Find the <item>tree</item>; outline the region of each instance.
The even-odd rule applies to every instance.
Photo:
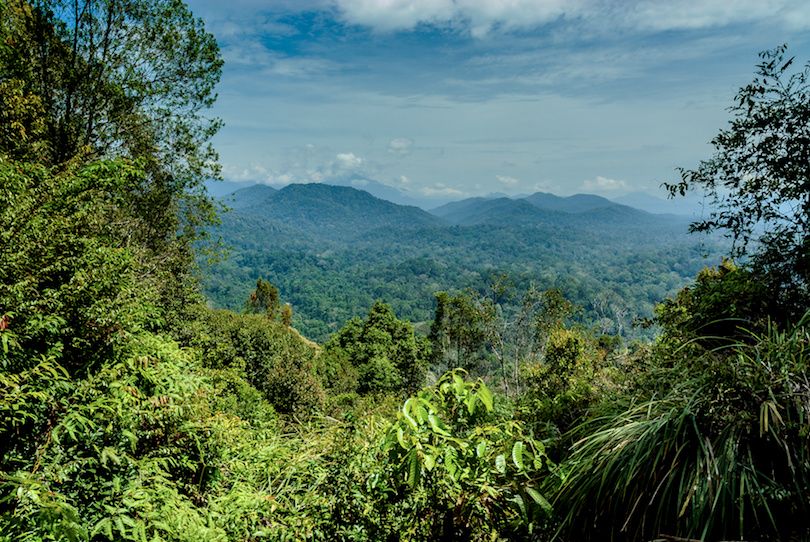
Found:
[[[216,96],[212,91],[220,76],[222,64],[216,42],[180,0],[8,0],[3,7],[5,43],[3,77],[21,79],[44,103],[49,154],[42,157],[50,163],[60,164],[85,153],[102,158],[111,155],[148,155],[177,178],[173,182],[188,182],[184,174],[203,176],[217,166],[207,161],[216,156],[207,142],[219,127],[219,121],[202,118],[201,111],[212,106]]]
[[[464,293],[459,293],[452,297],[446,292],[440,292],[435,295],[437,303],[434,320],[431,326],[428,338],[432,346],[432,364],[437,365],[446,365],[446,369],[462,368],[469,371],[475,366],[478,354],[485,345],[486,337],[484,318],[488,317],[486,312],[479,311],[475,304],[476,296],[471,290]]]
[[[88,165],[77,172],[71,169],[55,175],[47,168],[38,165],[8,161],[0,157],[0,255],[0,316],[5,316],[7,333],[15,337],[16,348],[0,364],[4,369],[14,371],[27,369],[41,359],[55,359],[71,372],[94,370],[98,360],[108,354],[111,347],[139,329],[156,326],[161,319],[155,307],[157,295],[153,288],[139,280],[136,253],[106,227],[118,203],[111,196],[119,185],[129,183],[142,173],[130,164],[120,162],[104,162]]]
[[[200,226],[214,222],[216,207],[204,189],[204,179],[218,176],[217,155],[208,142],[220,126],[220,121],[202,116],[215,100],[213,89],[220,77],[222,62],[216,42],[180,0],[8,0],[0,6],[0,101],[4,126],[0,131],[0,152],[13,158],[29,160],[63,169],[71,163],[80,165],[111,157],[134,161],[144,173],[130,184],[116,186],[117,212],[108,225],[138,251],[142,277],[161,286],[164,304],[183,303],[188,292],[177,287],[188,284],[189,265],[194,261],[193,242],[200,234]]]
[[[325,344],[322,361],[323,371],[327,372],[326,378],[335,389],[337,380],[346,380],[345,373],[349,374],[349,380],[356,381],[340,391],[351,391],[354,386],[358,393],[399,392],[410,393],[424,386],[429,354],[429,344],[425,339],[415,337],[411,323],[397,319],[389,305],[378,300],[371,308],[366,319],[353,318]]]
[[[700,232],[722,231],[734,241],[730,256],[737,258],[750,257],[750,263],[768,285],[777,290],[783,300],[789,300],[793,306],[794,318],[808,309],[810,278],[810,63],[802,71],[790,72],[794,58],[786,57],[786,45],[761,53],[754,81],[740,89],[730,110],[733,115],[730,126],[712,140],[716,152],[710,160],[702,161],[696,170],[681,169],[681,182],[667,186],[672,195],[683,194],[696,187],[702,187],[713,200],[714,206],[706,219],[693,223],[691,229]]]
[[[245,301],[245,312],[249,314],[265,314],[270,321],[275,321],[281,310],[279,299],[279,293],[276,287],[259,277],[256,284],[256,288]]]

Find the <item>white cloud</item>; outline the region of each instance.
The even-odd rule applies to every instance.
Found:
[[[534,26],[552,21],[565,14],[578,14],[586,0],[381,0],[336,0],[337,5],[347,22],[371,27],[378,31],[410,30],[422,23],[437,26],[468,30],[474,37],[484,37],[496,24],[508,28]]]
[[[403,156],[410,154],[413,150],[414,140],[407,138],[397,138],[390,141],[388,145],[388,152],[392,154]]]
[[[336,155],[337,167],[340,170],[355,171],[359,169],[364,162],[364,159],[354,155],[356,154],[349,152],[351,153],[341,153]]]
[[[466,195],[462,191],[444,186],[442,183],[437,183],[436,188],[426,187],[421,188],[420,191],[423,194],[427,196],[462,196]]]
[[[519,180],[512,177],[504,176],[500,175],[496,175],[497,180],[503,184],[509,186],[514,186],[518,184],[519,184]]]
[[[772,20],[790,26],[810,24],[810,11],[805,0],[665,0],[644,0],[633,2],[604,2],[596,0],[334,0],[347,23],[367,26],[379,32],[410,30],[421,24],[452,28],[469,32],[473,37],[482,38],[499,29],[531,28],[564,18],[568,20],[587,19],[605,27],[613,28],[617,25],[648,31],[718,27],[740,22]]]
[[[606,178],[598,175],[595,180],[585,180],[582,186],[582,190],[590,192],[613,192],[627,189],[627,185],[625,181]]]
[[[647,0],[636,3],[628,12],[628,21],[642,28],[656,31],[676,29],[692,29],[716,27],[741,22],[774,19],[784,22],[789,22],[786,10],[799,2],[792,0],[685,0],[677,2],[666,0]]]
[[[290,184],[296,182],[296,178],[294,174],[290,173],[285,173],[274,177],[270,180],[270,184],[278,184],[285,185]]]

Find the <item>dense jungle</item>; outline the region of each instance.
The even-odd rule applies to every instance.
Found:
[[[211,139],[222,123],[207,116],[224,65],[215,39],[180,0],[2,0],[0,15],[0,541],[505,540],[810,540],[810,320],[810,256],[810,65],[797,67],[784,46],[762,52],[753,80],[732,98],[729,124],[713,139],[714,154],[667,187],[674,197],[702,189],[716,202],[710,214],[690,224],[613,205],[562,210],[543,208],[534,200],[476,200],[428,213],[383,202],[359,191],[322,186],[236,193],[225,203],[208,195],[204,182],[220,175]],[[283,217],[292,196],[331,223]]]

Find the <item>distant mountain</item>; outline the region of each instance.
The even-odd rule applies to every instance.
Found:
[[[602,207],[606,207],[617,204],[607,199],[599,196],[586,194],[578,194],[567,197],[561,197],[548,193],[538,192],[522,199],[541,209],[547,209],[573,213],[585,211]]]
[[[628,231],[673,229],[685,231],[687,222],[684,218],[658,216],[627,206],[618,204],[597,196],[580,195],[564,198],[548,194],[538,193],[532,198],[517,199],[503,198],[492,199],[482,198],[472,198],[447,204],[430,211],[435,215],[442,218],[452,224],[466,226],[470,225],[487,224],[515,227],[538,227],[575,230],[582,232],[611,228],[616,231]],[[539,202],[538,206],[529,201]]]
[[[416,207],[398,205],[375,197],[367,192],[352,188],[313,183],[309,184],[292,184],[272,192],[267,191],[267,197],[257,200],[252,204],[239,207],[240,212],[264,217],[327,239],[347,241],[359,233],[381,227],[411,228],[444,224],[442,220]],[[246,194],[253,197],[260,192],[252,189]],[[240,191],[235,194],[236,201],[241,200]]]
[[[242,188],[225,196],[223,200],[228,206],[234,209],[240,209],[260,203],[275,194],[278,190],[270,186],[262,184],[258,184]]]
[[[686,196],[669,199],[654,196],[644,192],[636,192],[612,199],[613,202],[622,204],[656,214],[669,214],[686,216],[696,218],[700,216],[704,211],[705,203],[700,195],[694,194],[687,194]]]
[[[398,205],[419,207],[424,209],[433,203],[424,199],[411,197],[394,187],[386,185],[375,180],[356,175],[347,177],[330,178],[323,182],[328,185],[349,187],[364,191],[378,198],[394,203]]]
[[[654,304],[684,285],[706,264],[706,250],[719,258],[712,244],[686,235],[689,218],[651,214],[595,196],[580,195],[565,198],[539,193],[523,199],[504,197],[473,198],[444,205],[429,213],[416,207],[396,205],[355,188],[320,184],[292,184],[277,190],[267,186],[244,187],[230,195],[232,211],[223,215],[221,227],[210,231],[232,249],[229,258],[218,265],[206,280],[206,292],[213,306],[239,309],[260,276],[278,287],[282,298],[293,305],[295,326],[309,336],[323,341],[352,317],[365,314],[377,298],[390,302],[398,317],[425,324],[433,316],[435,292],[485,288],[491,274],[507,273],[525,287],[533,283],[540,289],[557,288],[596,319],[591,302],[602,291],[610,290],[623,298],[634,315],[651,316]]]
[[[514,226],[524,226],[553,225],[562,218],[557,212],[541,209],[524,200],[514,200],[506,197],[493,199],[485,198],[471,198],[457,202],[450,203],[429,211],[433,214],[455,225],[494,224],[500,224]]]

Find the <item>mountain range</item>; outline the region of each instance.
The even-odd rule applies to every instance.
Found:
[[[645,192],[634,192],[610,199],[590,194],[579,194],[567,197],[558,196],[548,193],[539,192],[531,195],[510,196],[505,194],[495,193],[483,196],[483,199],[497,199],[505,197],[511,199],[527,199],[533,204],[542,208],[570,211],[585,210],[591,207],[600,207],[613,203],[624,205],[655,214],[669,214],[693,217],[700,216],[708,203],[699,195],[690,193],[683,197],[669,199],[655,196]],[[418,207],[428,211],[450,204],[460,202],[457,198],[428,198],[409,195],[396,188],[366,177],[354,175],[342,177],[334,177],[321,184],[354,188],[366,192],[375,197],[398,205]],[[277,190],[284,187],[273,187],[269,185],[228,181],[209,181],[206,185],[211,195],[217,198],[227,197],[236,192],[241,192],[247,188],[256,189],[258,194],[264,189]],[[249,195],[243,192],[239,198],[244,199]]]
[[[562,227],[588,230],[605,225],[628,228],[669,226],[676,224],[685,228],[687,220],[673,215],[656,215],[594,195],[580,194],[566,197],[540,192],[518,199],[506,197],[484,198],[470,198],[445,204],[427,211],[415,206],[396,204],[355,188],[316,183],[287,185],[278,190],[265,185],[255,185],[241,189],[228,195],[225,200],[237,215],[250,215],[273,221],[324,239],[335,241],[348,241],[358,234],[379,228],[408,229],[443,226],[469,226],[479,224],[500,224],[523,227]]]
[[[427,210],[414,206],[396,204],[355,188],[322,184],[291,184],[278,189],[262,185],[243,187],[223,199],[232,210],[221,215],[222,223],[212,234],[232,250],[228,259],[211,268],[204,287],[212,306],[239,310],[260,277],[277,286],[282,300],[293,305],[295,326],[311,339],[323,340],[354,316],[363,316],[378,298],[390,304],[398,316],[417,324],[431,321],[435,292],[485,288],[492,275],[508,274],[519,287],[558,288],[571,301],[582,306],[590,319],[604,322],[592,300],[607,295],[627,307],[616,313],[650,317],[654,304],[689,282],[706,263],[706,254],[718,260],[720,252],[713,240],[687,235],[689,218],[673,215],[656,215],[594,195],[557,196],[541,192],[520,198],[499,197],[466,199]],[[632,329],[628,322],[616,328]]]

